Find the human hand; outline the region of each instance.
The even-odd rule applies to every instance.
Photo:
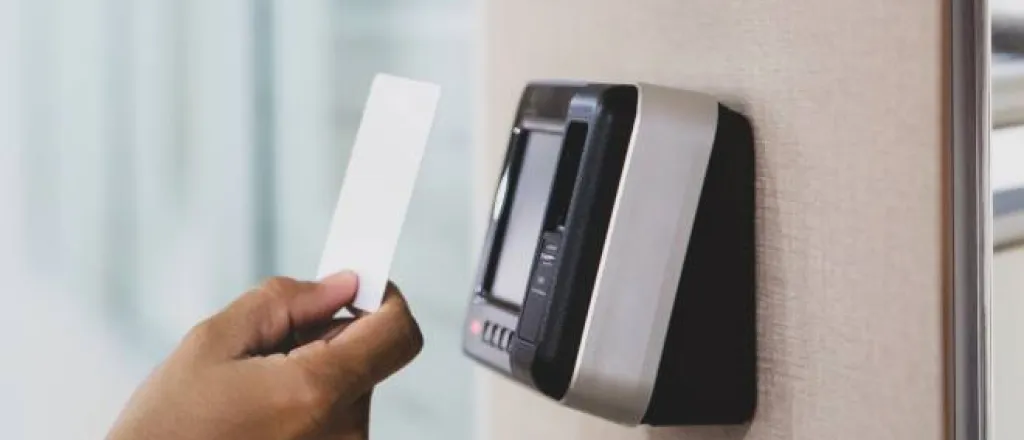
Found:
[[[422,349],[422,335],[398,289],[390,285],[380,310],[351,320],[331,320],[335,312],[351,303],[358,283],[355,276],[345,272],[317,283],[301,282],[286,278],[273,278],[231,303],[227,308],[192,328],[177,348],[136,391],[109,434],[108,440],[209,440],[259,439],[288,440],[311,439],[359,440],[368,438],[370,397],[373,387],[409,363]]]

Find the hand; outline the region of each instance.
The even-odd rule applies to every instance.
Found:
[[[409,363],[422,348],[422,335],[398,289],[390,285],[380,310],[344,322],[330,319],[340,309],[350,304],[356,291],[356,276],[344,272],[316,284],[275,277],[232,303],[226,309],[194,327],[167,360],[137,389],[107,438],[111,440],[198,440],[271,439],[276,440],[309,439],[366,439],[368,435],[369,403],[373,387]]]

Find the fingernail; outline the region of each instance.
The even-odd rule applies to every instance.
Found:
[[[356,292],[358,284],[358,276],[354,271],[345,270],[329,276],[321,280],[321,283],[331,295],[350,296]]]

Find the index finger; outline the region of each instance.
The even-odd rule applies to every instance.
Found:
[[[288,357],[301,366],[318,387],[325,388],[336,396],[335,400],[345,400],[347,396],[354,399],[364,394],[377,384],[401,369],[417,356],[423,345],[422,334],[404,298],[394,285],[389,285],[382,305],[375,313],[363,314],[335,337],[325,342],[308,344],[293,351]]]

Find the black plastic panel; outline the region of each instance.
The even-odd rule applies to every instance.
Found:
[[[514,318],[510,328],[515,330],[504,351],[478,342],[479,338],[468,333],[463,348],[470,356],[536,388],[548,396],[558,399],[564,395],[571,377],[612,208],[635,114],[637,96],[635,87],[598,84],[535,83],[528,85],[521,98],[503,167],[505,186],[496,197],[497,213],[488,229],[471,306],[466,323],[467,331],[491,308],[500,309]],[[533,186],[523,169],[525,149],[532,148],[530,136],[548,136],[555,134],[562,136],[556,174],[548,196],[542,231],[536,236],[537,251],[522,305],[511,294],[495,295],[492,289],[506,245],[503,241],[508,233],[519,189]],[[542,265],[543,237],[553,240],[558,251],[549,265]],[[541,289],[534,283],[540,275],[548,284]]]
[[[536,355],[531,365],[532,375],[537,386],[543,393],[560,400],[566,392],[572,377],[598,268],[634,121],[637,102],[636,89],[631,87],[616,87],[602,90],[598,93],[577,95],[570,109],[570,118],[587,122],[589,128],[580,158],[580,164],[567,213],[563,232],[563,242],[552,296],[543,328],[544,338],[536,347]]]

